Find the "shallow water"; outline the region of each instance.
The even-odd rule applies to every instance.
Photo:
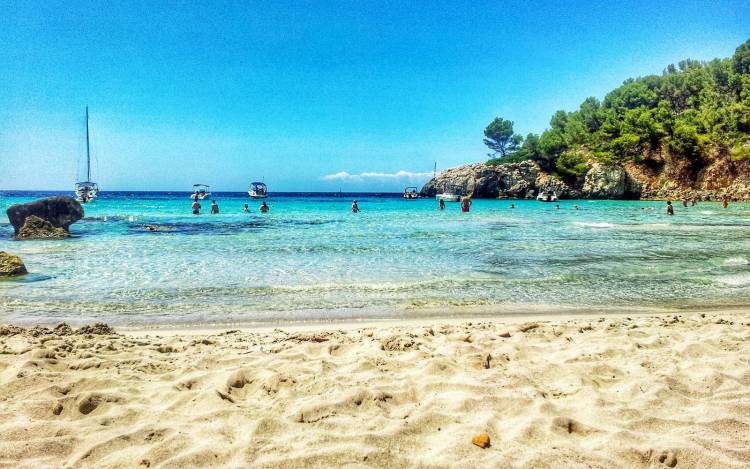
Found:
[[[239,193],[215,194],[222,214],[192,216],[187,193],[103,193],[95,203],[85,206],[86,218],[70,227],[75,238],[56,241],[14,241],[4,210],[10,205],[50,194],[46,193],[0,193],[0,249],[20,255],[32,274],[17,280],[0,282],[0,321],[23,323],[67,321],[74,324],[99,320],[121,325],[234,323],[334,319],[366,319],[455,313],[462,310],[512,312],[543,308],[675,308],[739,306],[750,303],[750,204],[732,204],[726,211],[717,203],[700,203],[694,207],[675,206],[675,217],[665,216],[662,202],[618,201],[560,201],[561,210],[537,201],[476,200],[469,214],[461,213],[457,204],[448,204],[444,212],[437,211],[434,199],[406,201],[395,195],[357,195],[362,213],[350,214],[351,195],[292,194],[271,196],[271,212],[264,215],[256,210],[260,204]],[[249,203],[254,212],[242,213],[243,203]]]

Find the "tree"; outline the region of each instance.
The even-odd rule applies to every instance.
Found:
[[[744,43],[737,48],[732,58],[734,71],[737,74],[750,74],[750,39]]]
[[[499,154],[501,158],[504,158],[518,149],[523,140],[522,136],[514,133],[513,126],[513,122],[497,117],[485,128],[484,133],[485,137],[484,142],[494,153],[489,156],[495,156]]]

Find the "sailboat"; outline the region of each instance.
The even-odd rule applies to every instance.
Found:
[[[89,126],[89,120],[88,105],[86,108],[86,150],[87,154],[86,161],[86,180],[75,184],[75,193],[77,202],[86,203],[93,201],[98,194],[99,190],[98,185],[94,182],[91,181],[91,166],[90,149]]]

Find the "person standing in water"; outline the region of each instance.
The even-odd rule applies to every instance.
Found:
[[[351,209],[352,213],[358,213],[359,211],[358,203],[357,200],[353,200]]]
[[[264,200],[260,208],[260,212],[263,213],[267,213],[270,209],[266,202]]]
[[[438,207],[440,211],[445,209],[445,201],[443,199],[439,199]]]
[[[722,207],[726,209],[728,206],[728,198],[726,194],[723,194],[722,197]]]
[[[219,214],[219,209],[218,205],[215,200],[212,200],[210,211],[211,214]]]
[[[466,196],[462,198],[461,203],[461,211],[464,212],[469,212],[472,201],[471,196]]]
[[[674,210],[672,204],[673,203],[669,200],[668,199],[666,209],[667,215],[674,215]]]
[[[193,203],[191,207],[192,209],[192,213],[195,215],[201,214],[200,213],[201,206],[198,200],[198,198],[195,198]]]
[[[244,213],[249,213],[250,211],[249,207],[247,203],[245,203],[244,206]]]

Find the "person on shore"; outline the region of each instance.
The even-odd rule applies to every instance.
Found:
[[[722,197],[722,207],[726,209],[728,206],[728,198],[726,194],[723,194]]]
[[[267,213],[270,209],[270,208],[264,200],[260,208],[260,212],[263,213]]]
[[[674,215],[674,211],[671,200],[668,200],[666,209],[667,215]]]
[[[250,211],[249,207],[247,203],[245,203],[244,206],[244,213],[250,213]]]
[[[199,202],[197,198],[195,198],[193,203],[191,207],[192,209],[192,213],[195,215],[199,215],[200,213],[201,205]]]
[[[351,209],[352,213],[358,213],[359,211],[358,203],[357,200],[353,200]]]
[[[210,208],[210,213],[213,214],[219,214],[219,207],[215,200],[212,200],[212,202]]]
[[[438,207],[440,211],[445,209],[445,201],[443,199],[439,199]]]
[[[461,208],[462,212],[469,212],[472,202],[471,196],[466,196],[462,198],[461,203]]]

